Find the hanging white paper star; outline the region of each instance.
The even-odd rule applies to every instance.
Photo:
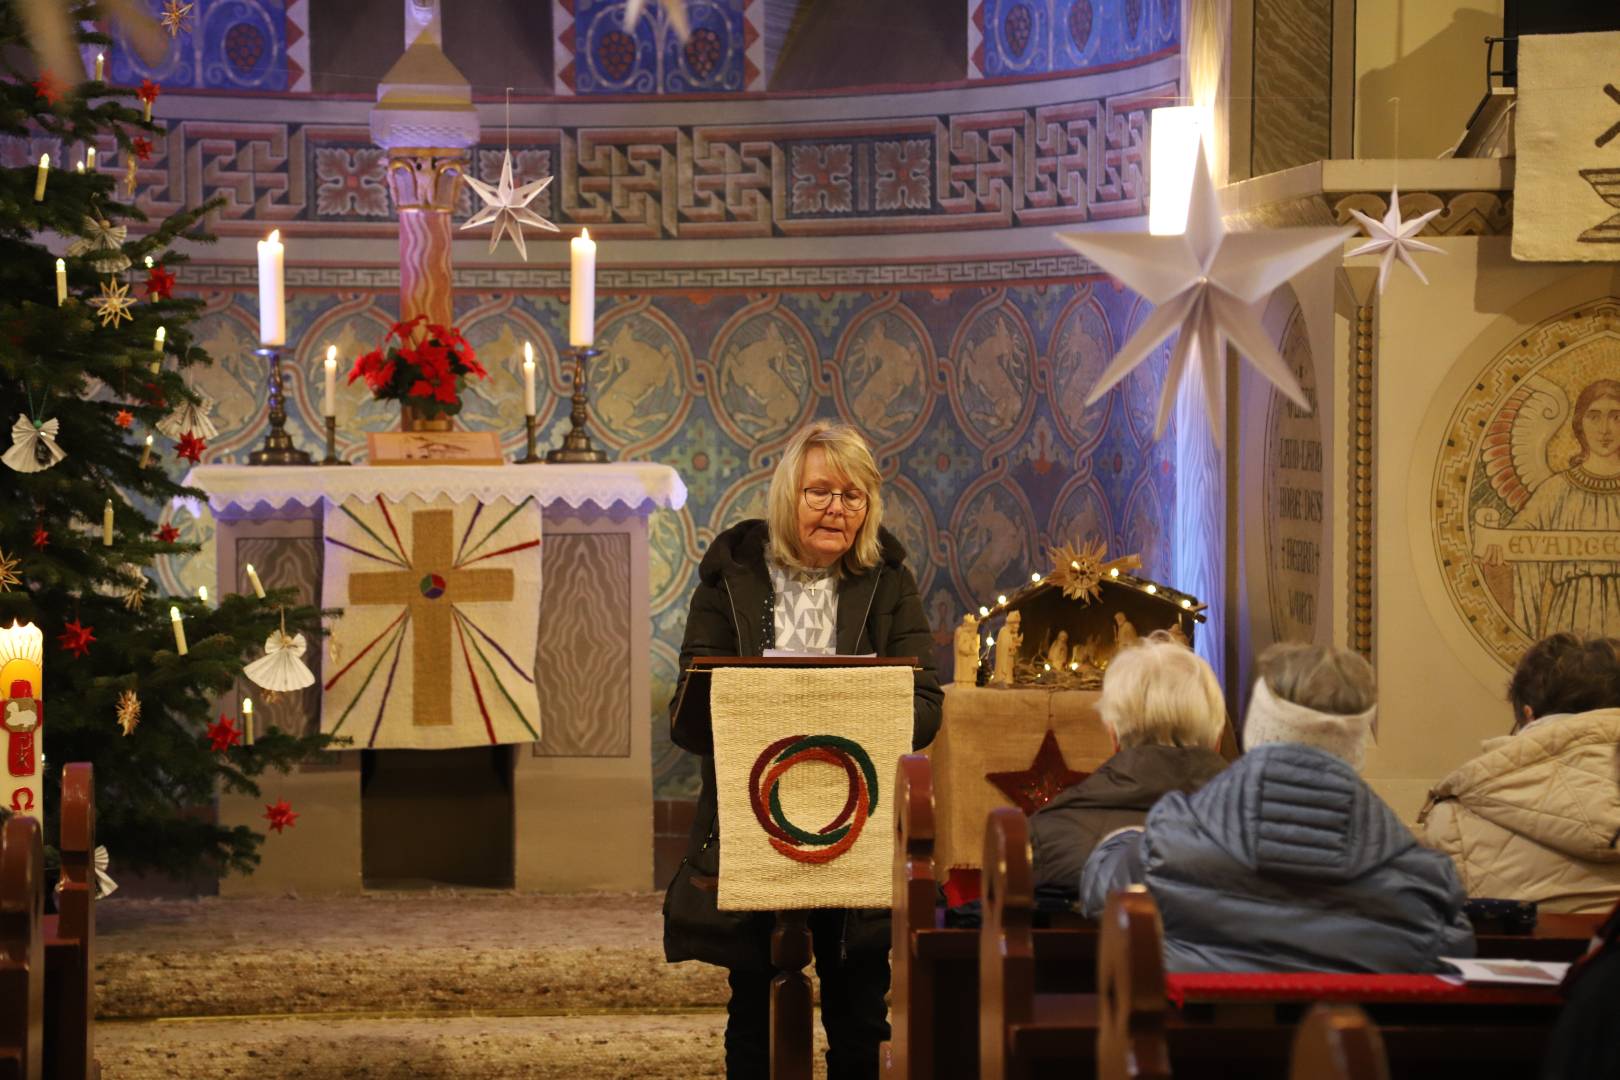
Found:
[[[674,30],[679,40],[684,44],[690,36],[690,25],[684,0],[658,0],[670,25]],[[624,24],[626,31],[632,31],[647,5],[647,0],[627,0]]]
[[[1341,245],[1355,230],[1348,228],[1300,228],[1233,233],[1225,231],[1215,191],[1200,144],[1185,233],[1173,236],[1094,232],[1058,234],[1060,238],[1156,306],[1153,312],[1115,357],[1085,401],[1093,405],[1173,333],[1180,332],[1173,350],[1156,420],[1156,437],[1163,434],[1179,387],[1192,359],[1198,362],[1212,431],[1220,444],[1224,409],[1224,342],[1229,340],[1264,377],[1304,410],[1310,407],[1294,376],[1261,325],[1252,307],[1282,284]]]
[[[1440,247],[1415,239],[1427,223],[1443,209],[1438,207],[1410,220],[1403,221],[1400,213],[1398,188],[1392,188],[1386,214],[1381,222],[1353,209],[1348,212],[1366,229],[1369,241],[1346,253],[1346,258],[1382,252],[1377,289],[1381,295],[1394,260],[1398,258],[1410,268],[1424,285],[1429,283],[1410,253],[1417,251],[1444,253]]]
[[[486,205],[460,227],[466,229],[494,222],[489,252],[494,252],[504,232],[510,235],[522,258],[526,261],[526,244],[521,228],[523,224],[556,232],[558,227],[527,207],[548,186],[553,177],[547,176],[519,187],[514,187],[511,153],[509,149],[505,153],[499,185],[491,186],[469,175],[464,177],[467,183]]]

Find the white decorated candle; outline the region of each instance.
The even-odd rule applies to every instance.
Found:
[[[260,305],[260,342],[266,346],[281,346],[285,341],[284,248],[278,230],[274,230],[266,240],[258,242],[259,297]]]
[[[92,145],[87,147],[86,156],[86,167],[87,171],[93,173],[96,171],[97,163],[96,158],[97,152],[95,147]]]
[[[581,236],[571,239],[570,345],[576,347],[590,347],[594,340],[594,277],[597,245],[589,236],[588,229],[582,229]]]
[[[243,697],[242,702],[243,734],[244,745],[250,746],[254,744],[254,726],[253,722],[254,712],[254,706],[251,697]]]
[[[335,417],[336,413],[335,401],[336,389],[337,349],[335,345],[329,345],[324,360],[324,382],[323,413],[324,417]]]
[[[60,307],[65,303],[67,296],[67,278],[65,260],[58,257],[55,266],[55,274],[57,303]]]
[[[265,598],[265,591],[261,581],[254,568],[253,564],[249,563],[245,565],[246,575],[253,590],[256,596],[261,599]]]
[[[200,585],[198,588],[198,597],[202,604],[207,605],[208,601],[208,590],[206,585]]]
[[[104,81],[105,65],[105,56],[103,52],[97,52],[95,62],[95,81],[99,82]]]
[[[531,417],[536,415],[536,399],[535,366],[533,358],[533,348],[531,343],[526,341],[524,345],[524,359],[522,364],[524,387],[524,409],[525,415]]]
[[[75,170],[79,173],[83,173],[86,171],[85,162],[82,158],[75,163]]]
[[[42,153],[39,160],[36,177],[36,182],[34,192],[34,201],[38,202],[43,200],[45,194],[49,170],[50,157],[48,153]]]
[[[154,352],[161,353],[164,351],[166,339],[166,327],[161,326],[156,329],[154,340]]]
[[[149,466],[153,447],[153,436],[149,433],[145,438],[144,446],[141,458],[138,466],[143,469]]]
[[[114,508],[112,500],[108,499],[105,503],[102,527],[104,547],[112,547],[114,542]]]
[[[187,654],[188,648],[181,614],[177,606],[171,606],[171,622],[178,654],[183,656]]]

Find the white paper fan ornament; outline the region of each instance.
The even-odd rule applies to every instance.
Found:
[[[307,648],[305,636],[301,633],[290,635],[279,629],[272,632],[265,642],[266,655],[244,667],[244,674],[262,689],[279,692],[300,690],[313,684],[316,678],[311,670],[301,659]]]
[[[82,235],[73,239],[66,249],[68,257],[88,257],[90,266],[102,274],[118,274],[130,268],[132,262],[122,249],[128,231],[126,226],[115,226],[104,220],[87,218],[84,223]]]
[[[213,439],[219,432],[209,415],[215,403],[211,396],[201,391],[193,390],[199,399],[196,403],[183,401],[156,425],[158,431],[171,439],[178,440],[188,432],[198,439]]]
[[[16,471],[28,473],[42,471],[63,460],[67,455],[56,442],[60,422],[55,417],[40,424],[23,415],[19,415],[12,428],[13,444],[0,460]]]

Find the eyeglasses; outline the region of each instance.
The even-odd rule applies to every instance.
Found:
[[[860,512],[865,508],[868,496],[858,491],[835,491],[819,487],[806,487],[801,490],[805,503],[811,510],[824,511],[830,506],[833,498],[838,497],[841,501],[844,510],[851,513]]]

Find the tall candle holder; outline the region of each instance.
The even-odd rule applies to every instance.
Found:
[[[295,448],[292,438],[285,430],[287,415],[285,410],[283,376],[278,348],[261,348],[253,351],[256,356],[268,359],[270,367],[268,400],[270,429],[263,447],[249,454],[249,464],[257,466],[276,465],[311,465],[312,461],[310,453]]]
[[[351,464],[338,457],[335,452],[336,426],[336,416],[325,416],[326,453],[324,459],[319,463],[323,466],[345,466]]]
[[[528,464],[541,463],[545,460],[536,454],[537,430],[537,419],[535,415],[529,413],[525,418],[525,442],[526,452],[524,456],[515,460],[517,464]]]
[[[571,429],[565,436],[562,447],[548,451],[545,457],[546,463],[602,463],[609,460],[605,451],[595,448],[586,430],[587,416],[586,365],[589,360],[600,354],[600,350],[590,347],[576,347],[571,349],[574,360],[572,406],[570,415]]]

